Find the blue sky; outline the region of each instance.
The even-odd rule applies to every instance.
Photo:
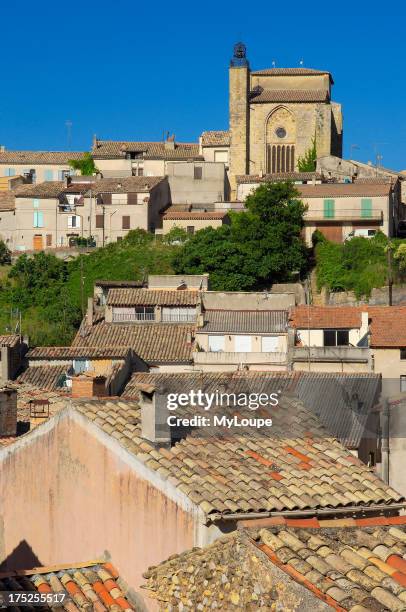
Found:
[[[124,0],[57,3],[46,0],[36,3],[23,0],[16,5],[9,3],[2,10],[2,29],[1,42],[3,65],[0,104],[0,143],[11,149],[67,149],[67,120],[72,121],[71,150],[89,149],[93,133],[104,139],[160,140],[165,131],[175,132],[177,140],[195,141],[203,130],[228,128],[228,66],[234,42],[241,38],[247,46],[247,55],[253,69],[270,67],[274,59],[278,67],[297,66],[303,57],[304,66],[331,70],[335,81],[333,98],[344,105],[344,155],[349,156],[351,143],[360,147],[354,153],[361,161],[375,160],[376,151],[383,156],[382,165],[406,170],[406,93],[404,36],[406,9],[405,3],[389,1],[376,7],[364,0],[336,3],[292,1],[287,3],[224,1],[186,2],[182,0],[146,2]]]

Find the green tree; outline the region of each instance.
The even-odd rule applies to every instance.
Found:
[[[307,264],[307,251],[301,236],[305,207],[299,198],[293,183],[264,183],[246,199],[246,211],[238,213],[230,212],[231,223],[216,229],[208,228],[199,231],[184,244],[174,257],[174,267],[177,272],[194,274],[209,273],[212,288],[222,290],[245,290],[268,286],[274,282],[291,280],[293,272],[304,270]]]
[[[11,253],[7,246],[3,240],[0,240],[0,265],[7,265],[11,263]]]
[[[168,244],[182,244],[188,240],[189,236],[185,229],[180,227],[174,226],[167,234],[163,236],[163,241]]]
[[[69,165],[74,169],[80,171],[81,176],[90,176],[97,173],[98,171],[93,158],[89,152],[85,152],[82,159],[76,160],[69,160]]]
[[[298,168],[299,172],[313,172],[316,170],[317,154],[316,141],[315,136],[312,140],[311,147],[305,152],[304,156],[299,156],[298,161]]]

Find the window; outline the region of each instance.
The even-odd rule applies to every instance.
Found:
[[[47,181],[53,181],[54,177],[54,173],[53,170],[49,169],[48,169],[44,171],[44,180]]]
[[[362,198],[361,201],[361,217],[364,218],[370,218],[372,215],[372,199],[370,198]]]
[[[324,218],[334,218],[335,216],[335,200],[333,199],[325,199],[324,202]]]
[[[100,229],[104,228],[104,215],[100,214],[102,215],[97,214],[99,215],[96,215],[96,229]]]
[[[194,226],[187,226],[187,233],[190,234],[194,234],[195,228]]]
[[[406,392],[406,375],[401,375],[400,378],[400,391],[402,392]]]
[[[201,180],[202,178],[202,167],[200,166],[194,166],[194,179],[197,180]]]
[[[242,335],[238,336],[237,334],[234,339],[234,348],[235,352],[251,352],[252,348],[251,347],[251,336],[246,335]]]
[[[130,216],[123,216],[122,219],[122,229],[127,230],[131,229],[130,228]]]
[[[406,348],[401,348],[400,351],[400,359],[402,360],[406,360]]]
[[[278,350],[279,344],[279,340],[278,336],[263,336],[262,339],[262,352],[277,352]]]
[[[39,207],[39,199],[33,199],[33,205],[34,209],[40,208]]]
[[[208,341],[209,351],[212,352],[219,352],[224,351],[225,341],[225,337],[223,336],[210,336],[209,334]]]
[[[122,236],[118,236],[117,238],[117,242],[122,241],[123,237]]]
[[[281,139],[285,138],[287,134],[286,129],[282,127],[278,127],[275,131],[276,136]]]
[[[15,176],[15,168],[5,168],[4,175],[5,176]]]
[[[69,216],[68,217],[68,228],[79,228],[80,226],[80,216],[76,215],[71,215]]]
[[[154,307],[148,307],[142,306],[140,307],[136,307],[135,310],[135,316],[136,320],[154,320],[155,318]]]
[[[42,227],[44,226],[43,219],[43,212],[39,211],[34,211],[33,226],[34,227]]]
[[[324,336],[324,346],[328,347],[329,346],[349,346],[349,330],[331,330],[324,330],[323,334]]]
[[[52,234],[46,234],[46,245],[47,247],[51,247],[52,245]]]
[[[194,323],[196,320],[196,307],[162,307],[162,321],[165,322],[190,323]]]
[[[223,150],[219,150],[214,152],[214,160],[215,162],[219,162],[227,164],[228,162],[228,151]]]
[[[58,173],[58,180],[65,180],[65,178],[70,176],[70,170],[59,170]]]

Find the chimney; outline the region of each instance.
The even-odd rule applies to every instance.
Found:
[[[94,299],[91,295],[91,297],[88,297],[88,301],[86,317],[86,322],[88,327],[92,327],[93,325],[94,304]]]
[[[0,437],[5,436],[15,436],[17,433],[17,390],[5,387],[0,390]]]
[[[0,152],[4,153],[6,150],[6,149],[5,145],[0,145]]]
[[[171,137],[168,133],[167,139],[166,139],[164,144],[165,148],[165,150],[174,150],[175,148],[175,137],[174,133]]]
[[[10,376],[9,367],[10,369],[9,348],[6,346],[2,347],[1,348],[1,378],[5,383],[8,379],[9,381]]]
[[[72,378],[72,387],[71,396],[74,398],[84,398],[105,397],[109,394],[106,389],[106,376],[95,376],[83,374]]]
[[[93,144],[93,149],[96,149],[98,147],[98,143],[97,136],[95,133],[93,136],[92,146]]]
[[[152,385],[139,385],[140,396],[141,416],[141,437],[155,443],[170,443],[171,439],[170,427],[167,420],[171,413],[168,409],[166,403],[166,395],[156,392]]]

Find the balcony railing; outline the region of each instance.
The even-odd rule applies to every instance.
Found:
[[[308,361],[317,362],[338,362],[367,363],[370,358],[370,349],[366,347],[342,346],[330,347],[294,347],[291,352],[292,360],[298,362],[304,362]]]
[[[163,314],[162,317],[162,322],[187,323],[194,323],[196,320],[196,314]]]
[[[338,221],[347,221],[345,220],[353,221],[355,220],[368,222],[369,221],[382,221],[383,217],[383,213],[382,210],[377,210],[366,213],[365,211],[354,209],[336,209],[333,213],[331,210],[328,214],[324,209],[315,209],[311,208],[306,211],[304,216],[306,220],[331,222]]]
[[[113,313],[113,322],[126,322],[149,321],[155,321],[155,313]]]
[[[286,352],[243,352],[203,351],[201,352],[194,352],[193,355],[194,363],[204,365],[227,365],[250,364],[270,364],[285,364],[287,361],[287,356]]]

